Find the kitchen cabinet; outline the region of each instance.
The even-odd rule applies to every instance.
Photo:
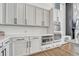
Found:
[[[44,19],[44,26],[49,26],[49,11],[48,10],[44,10],[44,17],[43,15]]]
[[[39,26],[43,26],[44,25],[43,14],[43,9],[39,8],[36,8],[36,25]]]
[[[17,16],[16,14],[17,20],[17,24],[24,25],[25,23],[25,4],[23,3],[18,3],[16,8],[17,14],[16,12]]]
[[[5,3],[0,3],[0,24],[5,24]]]
[[[6,3],[6,24],[16,24],[17,23],[16,12],[17,14],[16,9],[16,4],[14,3]]]
[[[24,37],[16,37],[11,39],[12,41],[12,52],[13,50],[12,55],[14,56],[18,56],[27,55],[27,47],[26,49],[27,45],[27,44],[25,40],[24,41]]]
[[[40,51],[41,43],[41,37],[35,36],[32,37],[31,35],[29,43],[30,45],[29,46],[30,50],[30,54],[32,54]]]
[[[2,4],[0,2],[0,25],[2,22]]]
[[[35,25],[35,7],[30,5],[27,5],[26,3],[26,24],[29,25]]]

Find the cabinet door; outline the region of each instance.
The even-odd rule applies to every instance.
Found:
[[[0,3],[0,24],[2,24],[2,3]]]
[[[35,25],[35,7],[28,5],[26,5],[26,24],[29,25]]]
[[[45,10],[44,11],[44,26],[49,26],[49,11]]]
[[[27,51],[26,46],[26,41],[23,39],[17,39],[12,43],[13,49],[13,55],[15,56],[19,56],[26,55]]]
[[[41,26],[42,26],[44,22],[43,19],[43,9],[37,8],[36,9],[36,25]]]
[[[17,19],[15,17],[16,13],[15,9],[16,11],[16,4],[14,3],[7,3],[6,6],[6,24],[14,24],[14,20]]]
[[[31,37],[30,40],[29,44],[30,44],[29,48],[30,46],[30,54],[32,54],[40,51],[41,42],[41,38],[39,37]]]
[[[5,21],[6,18],[5,13],[5,3],[0,3],[0,24],[5,24],[6,19]]]
[[[24,23],[25,25],[25,4],[23,3],[18,3],[17,6],[17,10],[16,8],[17,12],[17,16],[16,14],[17,18],[17,24],[23,25]]]

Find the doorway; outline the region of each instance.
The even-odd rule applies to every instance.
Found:
[[[66,35],[72,36],[72,39],[76,38],[75,37],[75,23],[73,21],[73,4],[71,3],[66,3]]]

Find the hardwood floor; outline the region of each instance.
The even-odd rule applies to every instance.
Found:
[[[71,50],[72,49],[70,43],[64,45],[63,46],[52,49],[45,51],[34,54],[31,56],[72,56],[73,54]]]

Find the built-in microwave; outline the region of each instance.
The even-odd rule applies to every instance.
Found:
[[[53,35],[45,35],[47,36],[42,36],[42,45],[44,45],[51,44],[53,41]]]

